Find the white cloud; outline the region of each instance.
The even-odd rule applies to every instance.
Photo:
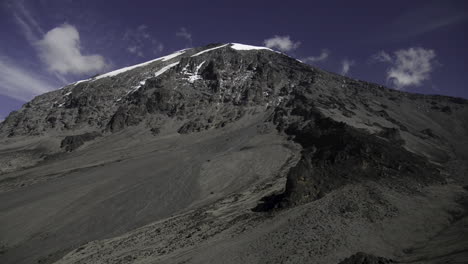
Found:
[[[387,80],[398,89],[403,89],[409,86],[419,86],[426,80],[428,80],[433,69],[433,65],[436,55],[435,51],[430,49],[426,49],[420,47],[404,49],[394,51],[393,57],[383,51],[378,54],[373,56],[374,59],[391,64],[391,66],[387,71]]]
[[[75,27],[67,24],[65,24],[51,30],[44,35],[43,39],[37,42],[36,46],[39,52],[39,56],[51,72],[55,72],[61,74],[83,74],[96,73],[109,67],[101,55],[83,55],[81,52],[79,33]]]
[[[275,35],[274,37],[267,39],[264,40],[264,45],[269,48],[275,48],[279,50],[284,52],[289,51],[296,49],[300,46],[301,42],[293,42],[290,38],[290,36],[281,36]]]
[[[329,50],[325,49],[324,49],[320,52],[322,53],[318,56],[311,56],[304,58],[301,59],[302,61],[307,62],[318,62],[326,60],[329,56],[330,54]]]
[[[342,75],[347,75],[349,73],[351,66],[354,66],[355,62],[351,60],[344,59],[342,62],[341,76]]]
[[[25,5],[24,1],[20,0],[16,1],[11,1],[6,5],[12,13],[14,19],[20,28],[26,39],[37,51],[38,56],[56,78],[64,83],[68,82],[63,74],[81,74],[94,73],[109,68],[102,56],[98,55],[83,55],[80,45],[80,39],[79,34],[75,27],[67,24],[57,27],[45,33],[33,15]]]
[[[0,94],[23,101],[28,101],[37,95],[56,89],[58,86],[47,81],[28,70],[21,67],[6,57],[0,55]]]
[[[181,37],[187,40],[190,44],[191,46],[192,44],[192,34],[188,32],[186,28],[185,27],[181,27],[177,33],[176,31],[176,36],[179,37]]]

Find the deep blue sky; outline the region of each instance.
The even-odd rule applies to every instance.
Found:
[[[468,33],[468,1],[299,1],[240,1],[194,1],[54,0],[41,0],[19,1],[0,0],[0,120],[35,95],[93,75],[156,58],[183,48],[208,44],[234,42],[263,46],[269,43],[274,49],[281,50],[291,56],[330,71],[412,92],[449,95],[468,98],[468,74],[466,64],[468,60],[466,31]]]

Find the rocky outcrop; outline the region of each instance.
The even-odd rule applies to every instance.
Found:
[[[89,132],[91,133],[86,133],[78,135],[68,136],[65,137],[61,142],[61,148],[68,152],[71,152],[75,150],[81,146],[88,141],[94,140],[96,138],[101,136],[101,134],[96,132]]]
[[[302,157],[297,166],[291,169],[289,173],[283,202],[290,205],[298,204],[314,200],[339,187],[352,182],[371,180],[379,180],[387,178],[395,178],[400,180],[404,186],[413,186],[407,181],[417,181],[421,183],[432,183],[436,181],[441,181],[438,168],[430,163],[424,158],[409,152],[400,146],[396,140],[386,140],[327,118],[317,116],[309,120],[304,127],[298,128],[299,124],[294,123],[286,129],[286,133],[294,136],[294,140],[303,146]]]
[[[344,123],[335,121],[312,110],[308,112],[293,110],[295,114],[302,113],[307,121],[297,121],[286,126],[282,123],[285,119],[280,117],[279,127],[283,127],[285,132],[303,147],[300,160],[297,165],[290,170],[287,176],[287,182],[283,193],[264,198],[254,211],[264,211],[276,208],[282,208],[306,203],[320,198],[330,192],[347,184],[363,181],[379,181],[383,183],[388,180],[400,182],[399,188],[411,188],[415,182],[419,184],[426,184],[444,181],[440,174],[438,167],[432,164],[425,158],[414,154],[403,148],[398,137],[390,137],[386,139],[349,126]]]
[[[361,252],[359,252],[351,256],[340,262],[338,263],[341,264],[386,264],[395,263],[393,260],[381,257],[373,256],[375,255],[368,254]]]

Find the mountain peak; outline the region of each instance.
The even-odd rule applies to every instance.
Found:
[[[220,48],[227,47],[231,48],[235,50],[267,50],[274,51],[266,47],[255,46],[237,43],[224,43],[226,44],[218,43],[212,43],[214,44],[209,44],[202,47],[194,48],[188,48],[176,51],[170,54],[148,61],[134,65],[129,66],[114,70],[110,72],[93,77],[88,79],[77,81],[70,84],[75,85],[84,82],[94,80],[96,80],[107,77],[111,77],[139,67],[145,66],[151,63],[159,61],[167,61],[177,57],[187,52],[188,54],[190,50],[200,50],[200,51],[190,56],[194,57],[204,53],[212,51]]]

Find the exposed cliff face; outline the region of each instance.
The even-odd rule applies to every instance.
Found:
[[[244,233],[249,230],[259,237],[267,236],[280,245],[287,244],[286,238],[270,230],[282,230],[293,242],[296,230],[267,224],[269,217],[277,217],[282,224],[291,212],[291,226],[305,226],[304,232],[315,238],[317,232],[326,239],[294,246],[315,255],[308,258],[298,252],[296,260],[306,262],[316,256],[324,263],[344,259],[350,252],[341,250],[340,257],[326,258],[340,243],[350,237],[333,235],[334,226],[316,228],[317,222],[328,222],[331,214],[337,219],[336,225],[351,232],[356,221],[362,226],[405,213],[405,200],[429,186],[439,186],[449,183],[468,185],[468,100],[441,96],[410,94],[326,72],[269,49],[235,44],[214,44],[205,47],[185,50],[137,66],[119,70],[66,86],[62,89],[39,96],[8,117],[0,126],[0,133],[3,146],[0,150],[0,195],[4,195],[5,210],[11,210],[0,221],[5,227],[17,225],[15,220],[30,227],[33,233],[18,234],[5,230],[6,259],[26,263],[41,256],[47,261],[57,260],[68,252],[72,253],[62,261],[82,263],[100,261],[130,263],[137,257],[169,263],[184,260],[201,263],[210,258],[192,252],[205,252],[203,248],[186,253],[199,244],[208,247],[218,239],[226,246],[229,237],[239,237],[237,248],[245,239],[253,249],[257,242]],[[18,213],[25,208],[43,208],[48,210],[35,225]],[[119,235],[156,220],[160,221],[127,236],[78,248],[87,242]],[[270,259],[272,263],[286,261],[282,256],[275,256],[271,251],[284,252],[273,246],[263,252],[263,257],[251,257],[252,262]],[[372,263],[381,259],[358,254],[343,263]],[[212,262],[217,263],[224,250],[220,245]],[[407,208],[415,208],[432,199],[418,200]],[[300,214],[304,208],[313,211],[313,216]],[[50,206],[50,193],[54,193],[57,202]],[[424,217],[432,217],[431,208],[425,208]],[[407,214],[405,219],[419,219],[419,215]],[[167,240],[174,237],[174,243],[154,242]],[[140,251],[149,244],[148,252]],[[17,197],[24,197],[19,204]]]
[[[306,203],[320,198],[330,192],[347,184],[369,181],[378,181],[383,184],[389,183],[393,185],[397,184],[398,188],[406,188],[410,189],[417,184],[444,183],[445,179],[440,174],[441,167],[431,163],[426,158],[410,152],[402,146],[402,141],[396,131],[389,133],[384,129],[384,133],[372,134],[321,115],[317,110],[312,107],[307,111],[292,109],[293,112],[304,118],[286,126],[282,122],[284,118],[279,118],[278,127],[285,127],[285,133],[293,137],[294,141],[303,146],[300,162],[288,172],[286,187],[283,193],[269,197],[265,197],[264,201],[254,209],[260,211],[291,206]]]

